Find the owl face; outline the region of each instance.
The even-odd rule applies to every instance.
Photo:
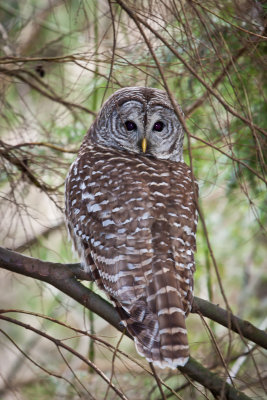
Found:
[[[183,131],[179,120],[175,113],[166,93],[157,89],[141,87],[131,87],[118,90],[112,95],[103,106],[97,119],[89,134],[91,139],[99,144],[117,149],[162,159],[166,159],[174,161],[181,161],[183,148]]]

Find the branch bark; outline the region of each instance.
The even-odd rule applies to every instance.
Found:
[[[91,280],[90,274],[84,272],[80,265],[81,264],[64,264],[40,261],[41,260],[25,256],[15,252],[0,247],[0,267],[10,271],[42,281],[50,284],[69,296],[85,307],[94,312],[110,323],[110,324],[123,331],[123,327],[120,323],[120,317],[112,305],[102,298],[80,283],[78,280]]]
[[[193,308],[191,312],[196,313],[200,313],[204,316],[226,327],[248,339],[265,349],[267,349],[267,335],[264,330],[259,329],[252,324],[248,321],[239,318],[220,307],[211,303],[210,302],[195,296],[194,299]]]
[[[124,328],[120,321],[120,317],[114,307],[108,302],[84,286],[78,280],[91,280],[91,275],[83,270],[80,264],[64,264],[48,262],[22,255],[4,248],[0,247],[0,267],[4,269],[40,280],[49,283],[81,304],[103,318],[118,330],[123,331]],[[244,321],[223,309],[205,300],[195,297],[192,312],[201,314],[238,333],[262,347],[267,348],[267,334],[246,321]],[[217,399],[221,395],[221,391],[224,390],[224,398],[229,400],[236,399],[249,399],[244,393],[239,392],[216,375],[204,367],[191,357],[189,361],[180,371],[209,389]]]

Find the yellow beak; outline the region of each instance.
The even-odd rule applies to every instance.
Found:
[[[147,147],[147,140],[148,139],[144,138],[143,137],[141,145],[142,149],[142,150],[145,154]]]

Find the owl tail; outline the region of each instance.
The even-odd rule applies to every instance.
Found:
[[[181,299],[177,290],[166,294],[167,287],[165,290],[165,296],[162,296],[162,299],[155,299],[158,310],[156,313],[151,312],[146,301],[139,300],[131,306],[123,307],[117,304],[117,308],[130,334],[133,336],[137,350],[140,355],[145,357],[148,361],[161,368],[168,367],[174,369],[180,366],[184,366],[188,360],[189,356],[189,350],[186,327],[185,326],[185,314],[182,307]],[[166,303],[172,304],[169,307]]]

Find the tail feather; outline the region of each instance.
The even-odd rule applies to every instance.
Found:
[[[158,316],[154,313],[150,311],[145,301],[140,300],[131,306],[123,307],[118,303],[115,304],[121,317],[125,323],[130,334],[133,336],[138,353],[146,358],[150,362],[162,368],[169,367],[173,369],[185,365],[189,357],[189,351],[186,328],[185,327],[185,316],[181,313],[175,312],[171,307],[168,312],[162,313]]]

